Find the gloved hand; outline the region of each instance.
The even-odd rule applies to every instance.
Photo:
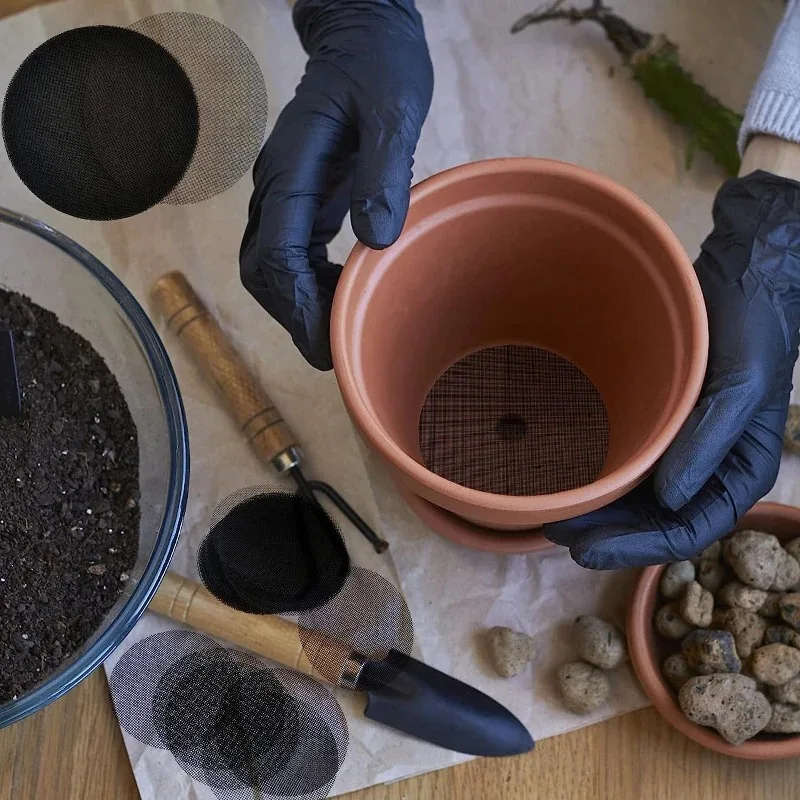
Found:
[[[714,203],[714,229],[705,241],[695,265],[708,309],[710,336],[709,362],[703,394],[695,410],[658,466],[652,478],[616,503],[580,518],[545,526],[545,533],[552,542],[570,547],[573,558],[582,566],[599,569],[643,566],[691,558],[733,529],[740,518],[773,487],[777,476],[800,332],[800,183],[759,171],[724,183]]]
[[[411,0],[298,0],[293,10],[294,24],[310,60],[293,100],[285,107],[254,165],[254,188],[240,254],[240,273],[243,284],[264,309],[288,331],[303,356],[320,371],[332,368],[329,338],[330,309],[341,267],[328,261],[327,246],[340,229],[349,208],[354,232],[361,242],[374,249],[386,248],[398,238],[407,215],[414,151],[432,98],[433,72],[420,15]]]

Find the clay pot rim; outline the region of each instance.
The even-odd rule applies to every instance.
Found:
[[[527,157],[505,157],[467,163],[450,168],[421,181],[410,189],[410,208],[441,189],[467,179],[510,171],[563,177],[582,182],[609,196],[638,215],[660,241],[671,258],[679,267],[679,276],[689,300],[691,319],[688,340],[692,346],[689,376],[679,403],[654,440],[624,465],[599,480],[578,488],[558,493],[530,496],[507,496],[471,489],[436,475],[410,456],[394,442],[364,401],[345,342],[346,310],[361,302],[356,287],[358,273],[372,250],[360,242],[356,244],[347,259],[334,298],[331,319],[331,347],[335,374],[346,405],[368,443],[393,466],[427,488],[455,502],[510,513],[523,513],[566,510],[597,497],[613,495],[634,484],[651,469],[667,449],[692,411],[701,391],[707,364],[709,336],[705,303],[692,263],[676,235],[654,210],[633,192],[604,175],[574,164],[557,160]]]
[[[701,746],[727,756],[751,760],[778,760],[800,756],[800,735],[770,741],[749,740],[737,746],[727,743],[714,729],[697,725],[684,716],[676,700],[672,689],[662,675],[656,657],[650,647],[650,635],[653,631],[653,620],[645,611],[646,601],[657,593],[661,574],[666,565],[645,568],[638,579],[629,603],[627,619],[627,638],[631,664],[641,686],[659,714],[678,731]],[[800,508],[773,502],[760,502],[740,522],[736,530],[762,527],[759,520],[770,517],[780,517],[796,526],[800,536]]]

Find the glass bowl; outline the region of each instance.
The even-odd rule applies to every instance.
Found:
[[[142,307],[114,274],[81,246],[44,223],[0,207],[0,287],[24,294],[37,304],[55,313],[61,322],[88,340],[103,358],[119,383],[138,431],[141,522],[138,557],[123,592],[98,629],[80,649],[25,694],[0,706],[0,727],[4,727],[46,706],[81,682],[125,639],[146,609],[166,571],[178,539],[187,499],[189,471],[187,423],[177,381],[163,344]]]

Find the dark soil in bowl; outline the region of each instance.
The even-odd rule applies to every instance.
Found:
[[[0,662],[0,704],[26,692],[47,677],[95,632],[122,592],[137,558],[139,534],[139,459],[136,429],[119,385],[99,354],[78,334],[61,324],[55,315],[18,294],[0,290],[0,326],[10,329],[14,335],[22,401],[22,416],[0,419]]]

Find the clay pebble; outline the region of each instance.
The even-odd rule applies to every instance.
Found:
[[[704,561],[714,561],[719,562],[722,555],[722,543],[718,540],[701,552],[699,556],[696,560],[697,563]]]
[[[764,730],[771,733],[782,733],[787,734],[800,733],[800,707],[793,705],[782,703],[772,703],[772,715],[769,722]]]
[[[663,596],[667,599],[675,599],[682,595],[688,585],[695,580],[695,565],[690,561],[681,561],[673,563],[667,565],[662,574],[660,584],[660,589]]]
[[[725,622],[730,609],[723,609],[715,608],[712,614],[711,624],[708,626],[712,629],[718,630],[725,629]]]
[[[722,586],[717,595],[717,599],[720,603],[729,607],[739,607],[751,611],[758,611],[764,604],[768,596],[767,592],[762,590],[749,587],[737,582],[729,582]]]
[[[664,662],[662,666],[662,671],[665,677],[672,686],[678,691],[686,681],[694,675],[685,656],[679,653],[669,656]]]
[[[596,616],[579,616],[575,622],[573,634],[574,646],[580,658],[589,663],[606,670],[615,668],[627,659],[627,650],[624,638],[621,632],[614,626]]]
[[[764,646],[755,650],[752,656],[752,672],[759,681],[770,686],[778,686],[786,683],[800,674],[800,650],[784,644],[775,643]]]
[[[737,653],[741,659],[747,658],[751,655],[754,649],[761,645],[767,626],[767,621],[754,612],[739,608],[732,608],[726,612],[722,627],[733,635]]]
[[[771,625],[766,629],[763,642],[766,644],[773,644],[777,643],[789,645],[794,647],[800,649],[800,633],[788,626],[784,625]]]
[[[513,677],[521,672],[533,657],[533,641],[531,637],[524,633],[516,631],[508,627],[496,626],[489,630],[487,636],[489,650],[494,668],[499,675],[506,678]]]
[[[741,531],[723,542],[723,556],[741,582],[756,589],[766,590],[770,588],[776,576],[779,564],[781,563],[783,550],[778,539],[773,535],[756,531]]]
[[[789,593],[780,598],[778,602],[781,618],[795,629],[800,629],[800,593]]]
[[[772,687],[770,691],[773,698],[778,702],[800,705],[800,677],[795,677],[786,683],[779,686]]]
[[[698,566],[696,572],[696,580],[702,587],[713,594],[716,594],[722,586],[725,580],[725,568],[719,562],[707,560],[702,560]]]
[[[681,640],[693,630],[693,626],[686,622],[680,614],[675,604],[669,604],[664,606],[656,613],[655,620],[655,626],[658,633],[666,638],[677,640]]]
[[[691,669],[700,674],[705,675],[720,673],[738,673],[741,669],[741,662],[737,654],[734,637],[729,631],[709,630],[696,630],[686,636],[681,645],[682,651]]]
[[[559,669],[557,678],[559,691],[564,705],[572,712],[578,714],[588,713],[598,708],[607,702],[610,691],[610,686],[607,676],[601,669],[582,661],[576,661],[565,664]]]
[[[767,593],[767,597],[763,604],[758,610],[758,614],[766,618],[774,618],[780,616],[780,611],[779,602],[783,594],[779,592],[771,591]]]
[[[688,623],[698,627],[708,627],[711,622],[714,605],[714,596],[695,581],[687,585],[679,606],[681,615]]]
[[[772,716],[772,708],[766,697],[757,690],[755,681],[743,675],[731,674],[713,674],[694,677],[684,683],[679,693],[679,704],[685,715],[692,721],[700,725],[714,728],[729,743],[737,745],[753,737],[767,726]]]
[[[800,537],[797,537],[784,545],[784,549],[791,555],[800,563]]]
[[[800,563],[791,555],[783,549],[781,549],[780,560],[775,578],[770,588],[772,591],[783,592],[788,591],[797,585],[800,580]]]
[[[784,447],[787,451],[796,454],[800,454],[800,406],[791,403],[788,410],[787,420],[785,425],[783,441]]]

